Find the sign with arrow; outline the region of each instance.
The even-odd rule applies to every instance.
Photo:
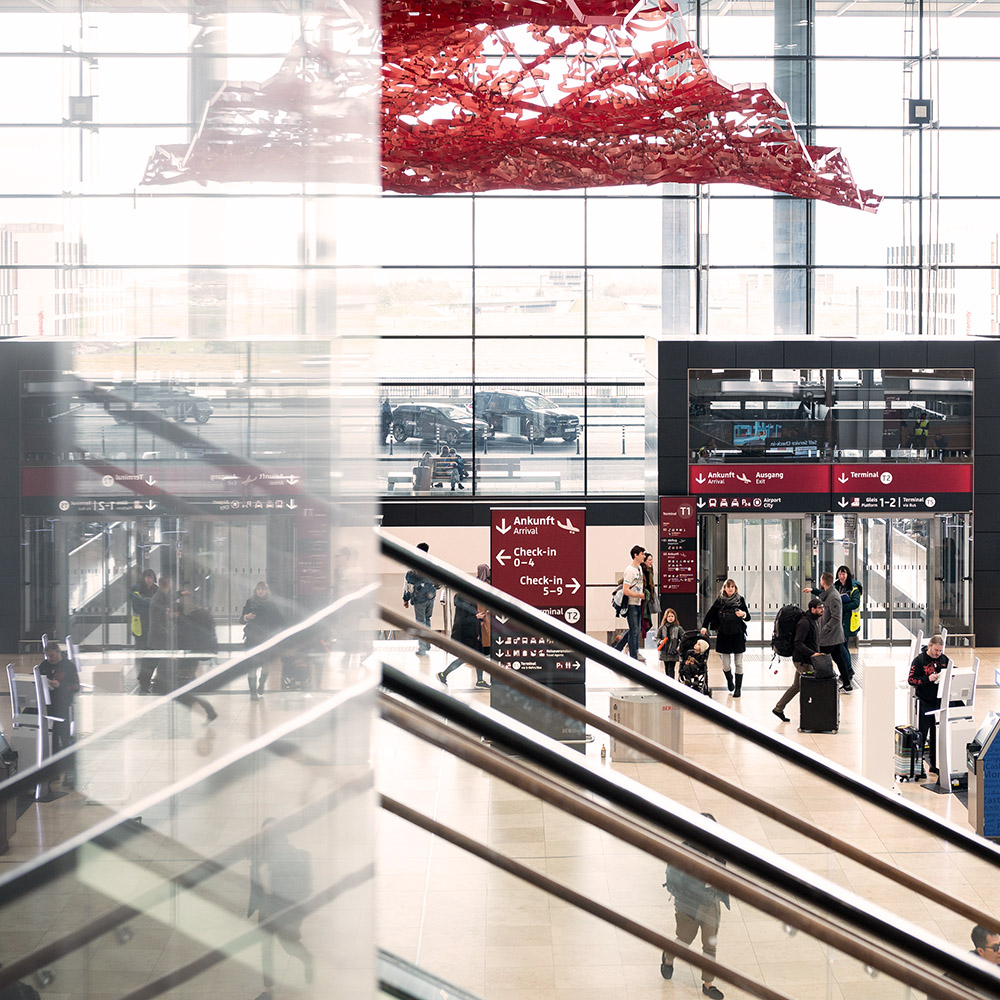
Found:
[[[660,588],[663,595],[695,594],[697,590],[697,502],[695,496],[681,497],[660,497]]]
[[[848,512],[869,511],[898,512],[967,512],[972,510],[973,490],[973,468],[971,464],[933,463],[865,463],[861,464],[837,464],[832,467],[833,510]]]
[[[502,508],[491,511],[492,585],[581,631],[586,631],[585,509]],[[567,649],[536,634],[512,619],[494,614],[491,629],[492,657],[498,662],[585,704],[585,661]],[[525,699],[495,677],[491,689],[491,706],[557,739],[574,741],[584,738],[583,726],[533,699]]]
[[[720,465],[711,464],[689,466],[689,487],[698,513],[739,513],[759,516],[771,512],[823,512],[829,510],[831,486],[831,469],[830,465],[804,464],[738,464]]]

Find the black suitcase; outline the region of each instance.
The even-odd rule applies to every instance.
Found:
[[[833,733],[839,730],[839,704],[838,681],[836,677],[818,678],[804,674],[800,680],[800,732],[821,733]]]
[[[299,653],[286,656],[282,658],[281,686],[283,690],[300,690],[304,691],[312,689],[312,664],[308,655],[303,653]]]
[[[895,731],[894,762],[894,773],[896,778],[901,781],[921,780],[925,778],[923,750],[923,739],[918,729],[906,726],[896,726]]]

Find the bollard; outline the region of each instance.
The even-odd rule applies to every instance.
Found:
[[[622,454],[625,455],[626,453],[625,429],[623,424],[622,429]]]
[[[581,451],[580,450],[580,439],[579,434],[576,439],[576,455],[580,455]]]
[[[389,441],[389,457],[393,456],[393,436],[390,432]]]

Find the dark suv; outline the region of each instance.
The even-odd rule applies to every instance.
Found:
[[[522,436],[532,442],[539,443],[550,437],[559,437],[568,442],[576,440],[579,434],[579,418],[563,409],[550,399],[538,393],[504,390],[476,392],[474,398],[474,412],[477,418],[485,420],[493,431]]]
[[[424,441],[439,441],[451,446],[472,441],[474,432],[477,441],[482,441],[488,431],[488,424],[482,420],[473,418],[466,408],[447,403],[431,404],[401,404],[393,409],[390,427],[392,435],[397,442],[402,442],[411,437]]]
[[[201,424],[207,423],[214,409],[207,399],[192,394],[190,390],[180,385],[166,382],[152,383],[123,382],[110,387],[104,402],[104,407],[118,423],[135,422],[138,417],[131,414],[135,411],[146,411],[181,423],[190,418]]]

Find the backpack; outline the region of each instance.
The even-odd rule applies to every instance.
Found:
[[[802,617],[806,612],[796,605],[790,604],[782,607],[777,614],[774,624],[774,628],[771,645],[775,653],[780,656],[791,657],[793,652],[796,627]]]
[[[432,601],[437,593],[437,587],[431,580],[421,577],[414,583],[411,600],[415,603],[420,602]]]
[[[623,586],[618,586],[611,596],[611,603],[617,617],[621,617],[627,615],[627,603],[625,599]]]

